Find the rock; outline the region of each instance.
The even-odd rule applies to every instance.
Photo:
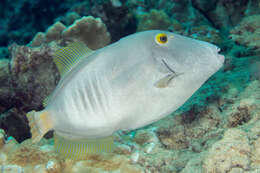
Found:
[[[33,173],[48,173],[44,165],[42,164],[38,165],[34,166],[35,167],[31,170],[29,170]]]
[[[13,99],[14,95],[10,84],[11,78],[9,66],[10,60],[8,59],[0,59],[0,84],[1,82],[0,89],[0,114],[4,112],[10,108],[13,104]]]
[[[239,125],[241,125],[248,122],[251,118],[251,116],[249,112],[248,107],[244,106],[246,107],[238,107],[238,112],[233,112],[228,118],[228,125],[226,126],[231,127],[235,127]]]
[[[161,11],[153,9],[148,13],[145,13],[138,16],[139,22],[138,20],[138,24],[137,31],[154,30],[157,29],[164,30],[168,30],[168,29],[171,25],[171,20],[169,16],[162,10]]]
[[[258,137],[258,138],[254,143],[254,148],[252,154],[252,160],[251,167],[254,169],[258,169],[256,168],[260,169],[260,137]]]
[[[15,97],[17,106],[20,105],[23,109],[27,111],[31,109],[35,109],[35,110],[39,109],[42,105],[43,100],[54,90],[59,79],[59,75],[56,67],[53,61],[52,55],[55,50],[55,47],[47,46],[32,48],[25,46],[12,45],[10,48],[12,57],[10,70],[12,77],[11,83]]]
[[[3,152],[0,152],[0,165],[6,165],[7,163],[7,159],[8,157],[6,156],[8,155]]]
[[[59,164],[57,160],[49,160],[46,165],[46,171],[49,173],[58,173],[62,172],[60,162]]]
[[[5,144],[5,136],[6,138],[5,134],[6,135],[3,129],[0,129],[0,150]]]
[[[212,172],[226,172],[232,169],[238,168],[244,170],[245,170],[249,169],[250,159],[251,146],[250,145],[246,133],[238,129],[228,129],[225,133],[223,139],[217,142],[210,148],[208,153],[204,161],[203,162],[203,172],[207,173]]]
[[[248,2],[247,0],[238,1],[232,0],[228,1],[222,0],[215,0],[208,2],[210,1],[202,0],[192,0],[192,3],[196,9],[197,9],[206,16],[213,25],[219,28],[228,29],[228,27],[233,26],[240,22],[247,8]]]
[[[150,132],[148,132],[144,130],[138,130],[136,134],[135,135],[133,140],[138,144],[141,145],[145,145],[143,144],[148,143],[157,142],[158,140],[155,134],[154,133],[149,131]]]
[[[230,31],[230,38],[238,44],[241,45],[245,46],[249,49],[252,49],[255,54],[259,54],[260,52],[260,37],[258,33],[260,32],[260,15],[254,15],[247,17],[243,18],[239,24]]]
[[[8,139],[6,141],[4,147],[0,150],[3,152],[7,154],[9,154],[13,151],[18,147],[18,142],[12,137],[8,137]]]
[[[180,33],[182,34],[193,38],[196,39],[204,41],[213,43],[219,46],[222,45],[223,41],[223,40],[221,36],[221,32],[218,30],[214,28],[209,26],[210,25],[198,25],[200,26],[195,26],[188,29],[187,30],[186,32]]]
[[[0,126],[3,130],[4,129],[8,136],[13,136],[19,142],[23,141],[25,139],[30,137],[30,130],[28,125],[26,116],[24,111],[18,110],[17,108],[13,108],[3,113],[0,117]]]
[[[244,173],[244,170],[241,168],[232,168],[230,172],[229,170],[229,173]]]
[[[118,172],[141,173],[141,170],[137,167],[133,165],[130,164],[129,161],[124,158],[120,156],[113,156],[109,158],[97,156],[92,156],[86,160],[76,162],[71,169],[71,173],[79,173],[92,172],[90,173],[109,172],[114,173]]]
[[[157,134],[158,137],[162,144],[168,149],[184,149],[189,147],[189,143],[188,139],[187,139],[185,134],[184,127],[183,126],[179,126],[178,128],[175,127],[174,129],[162,128],[158,129]]]
[[[21,167],[17,165],[0,165],[0,170],[4,173],[23,173],[24,171],[25,170]]]

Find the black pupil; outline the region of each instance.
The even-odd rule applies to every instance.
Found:
[[[167,41],[167,37],[165,36],[161,36],[160,39],[161,42],[166,42]]]

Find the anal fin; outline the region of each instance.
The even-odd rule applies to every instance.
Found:
[[[54,133],[54,138],[55,148],[58,153],[62,156],[66,158],[79,159],[83,159],[87,157],[87,156],[91,154],[108,153],[113,151],[114,145],[113,136],[103,137],[105,138],[89,139],[84,139],[74,140],[67,139],[61,136],[56,133]]]

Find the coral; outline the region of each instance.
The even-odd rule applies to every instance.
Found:
[[[189,147],[189,142],[186,137],[183,126],[179,126],[177,129],[175,126],[175,128],[171,130],[172,129],[159,129],[157,133],[158,136],[162,144],[168,149],[184,149]]]
[[[0,113],[4,112],[9,108],[10,108],[12,104],[11,105],[10,96],[12,96],[13,95],[12,90],[10,86],[10,79],[9,62],[11,62],[7,59],[0,59],[0,84],[1,82],[0,89],[0,96],[1,94],[0,101]]]
[[[259,54],[260,52],[260,35],[259,37],[260,29],[260,15],[255,15],[244,18],[236,27],[235,27],[229,32],[231,33],[230,35],[231,39],[237,43],[237,44],[245,46],[250,49],[254,50],[255,54]]]
[[[217,45],[222,45],[223,41],[220,31],[214,28],[207,25],[201,25],[199,26],[195,26],[189,29],[185,32],[183,32],[183,35],[186,35],[195,39],[203,40],[204,41],[213,43]]]
[[[51,173],[62,173],[60,172],[69,173],[84,173],[89,171],[92,172],[114,172],[139,173],[144,172],[141,168],[136,165],[131,165],[129,159],[124,155],[109,154],[99,155],[90,155],[84,160],[76,160],[65,158],[61,158],[54,150],[53,144],[53,140],[41,140],[41,142],[37,144],[32,144],[31,139],[26,140],[19,144],[13,139],[6,140],[2,138],[0,140],[4,140],[4,144],[0,146],[0,165],[5,167],[1,169],[11,170],[15,170],[19,169],[25,172],[36,173],[42,172]],[[4,132],[0,134],[5,135]]]
[[[46,44],[51,42],[54,41],[60,44],[64,43],[65,42],[72,42],[81,41],[85,43],[89,48],[93,49],[97,49],[106,46],[110,41],[110,35],[107,31],[105,24],[99,19],[101,18],[95,18],[91,16],[87,16],[89,17],[81,17],[83,18],[77,20],[71,25],[67,27],[61,23],[57,22],[53,25],[49,27],[45,33],[41,33],[41,32],[36,35],[29,45],[33,47],[39,46],[45,43]]]
[[[21,105],[22,109],[26,110],[35,109],[39,109],[42,104],[43,100],[52,92],[56,85],[59,79],[59,75],[57,71],[56,67],[52,59],[52,55],[55,50],[55,46],[51,47],[52,46],[46,47],[47,46],[32,48],[24,46],[12,45],[10,48],[12,59],[10,64],[11,82],[11,86],[13,90],[15,99],[17,105]]]
[[[4,129],[6,134],[0,129],[0,169],[5,171],[20,172],[44,173],[99,172],[157,172],[204,173],[222,172],[231,173],[240,172],[251,173],[260,171],[260,85],[259,54],[260,50],[259,35],[259,2],[252,0],[247,1],[223,0],[208,1],[204,0],[152,0],[148,1],[140,0],[93,0],[76,2],[71,0],[59,1],[35,1],[23,0],[16,3],[3,0],[0,4],[7,8],[0,9],[0,34],[1,38],[0,45],[5,46],[14,41],[24,44],[36,35],[29,45],[25,46],[11,45],[8,52],[6,47],[0,47],[0,128]],[[54,152],[53,139],[43,139],[37,144],[31,144],[30,135],[25,115],[30,109],[42,110],[42,101],[55,87],[59,79],[59,75],[55,66],[52,61],[53,52],[60,47],[76,41],[82,41],[94,50],[107,45],[110,41],[110,36],[113,42],[128,34],[136,32],[136,28],[139,31],[151,29],[161,29],[168,30],[198,39],[214,43],[223,48],[226,59],[223,69],[208,80],[193,97],[174,113],[162,120],[144,128],[131,132],[116,133],[115,150],[112,154],[93,155],[84,160],[73,160],[61,158]],[[231,28],[229,41],[228,32]]]
[[[248,108],[246,107],[238,107],[237,110],[238,108],[238,112],[235,112],[230,115],[228,119],[228,127],[235,127],[239,125],[241,125],[248,122],[251,118],[251,116],[249,112],[248,113]]]
[[[85,43],[89,48],[93,49],[97,49],[106,46],[110,41],[110,35],[107,31],[105,24],[102,22],[100,18],[95,19],[91,16],[87,17],[84,17],[80,19],[75,21],[74,24],[65,29],[62,34],[65,39],[79,40]]]
[[[255,142],[254,140],[253,148],[254,148],[252,152],[252,160],[251,167],[255,169],[259,168],[257,169],[259,169],[260,165],[260,137],[258,137],[258,138]]]
[[[52,53],[58,48],[54,46],[45,46],[34,48],[24,46],[20,46],[14,44],[10,48],[12,60],[2,59],[0,61],[0,112],[2,113],[0,116],[0,127],[6,130],[8,135],[14,136],[19,142],[26,138],[30,137],[29,129],[25,115],[27,111],[34,109],[38,110],[42,108],[42,103],[45,98],[52,92],[56,85],[59,79],[59,75],[57,71],[56,67],[52,59]]]
[[[138,22],[137,31],[142,31],[156,29],[166,30],[170,29],[176,31],[181,30],[182,27],[180,23],[179,23],[175,20],[171,20],[169,16],[163,11],[161,9],[161,11],[153,9],[148,13],[146,13],[138,15]]]
[[[19,172],[24,172],[24,169],[21,167],[17,165],[1,165],[0,168],[2,171],[2,172],[13,173],[11,172],[16,172],[21,173]]]
[[[122,1],[120,1],[122,5],[119,6],[114,4],[115,3],[111,2],[116,0],[107,0],[103,1],[91,1],[92,4],[90,6],[89,13],[88,15],[96,16],[102,19],[102,20],[106,25],[110,34],[111,34],[111,38],[112,42],[116,41],[123,37],[133,33],[136,32],[136,20],[133,13],[129,12],[132,10]],[[79,13],[81,15],[85,15],[80,13]]]
[[[203,172],[207,173],[210,172],[226,172],[236,168],[241,168],[245,170],[249,169],[250,159],[250,150],[251,148],[246,133],[240,130],[236,129],[230,129],[225,132],[223,139],[215,143],[211,148],[203,164]]]
[[[231,26],[233,26],[237,24],[242,18],[244,13],[246,12],[248,4],[249,1],[243,0],[244,1],[228,0],[230,1],[222,0],[214,0],[209,2],[205,0],[192,0],[192,2],[193,6],[206,16],[213,25],[218,27],[219,28],[223,28],[227,29]]]
[[[59,22],[66,24],[64,25],[68,26],[74,23],[76,20],[81,18],[81,17],[78,13],[74,12],[69,12],[64,16],[62,16],[56,19],[56,21],[61,21]]]
[[[158,141],[157,140],[154,133],[149,131],[140,130],[138,131],[137,132],[133,140],[134,141],[138,144],[141,145],[145,145],[143,144],[150,143]]]
[[[26,112],[23,111],[16,108],[12,108],[0,115],[0,127],[4,129],[6,132],[8,136],[12,136],[16,138],[16,140],[20,142],[24,140],[26,138],[28,138],[32,135],[30,135],[30,130],[28,125],[27,120],[25,116]]]

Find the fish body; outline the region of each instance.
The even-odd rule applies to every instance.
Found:
[[[100,49],[89,55],[83,56],[79,62],[62,78],[57,87],[50,97],[47,105],[41,113],[48,112],[47,119],[50,125],[49,130],[53,128],[56,134],[66,139],[74,140],[103,138],[111,135],[118,130],[131,130],[139,128],[152,123],[168,115],[177,109],[212,75],[223,65],[224,60],[224,56],[219,54],[219,47],[206,42],[193,39],[169,32],[156,30],[137,33],[126,37],[113,44]]]

